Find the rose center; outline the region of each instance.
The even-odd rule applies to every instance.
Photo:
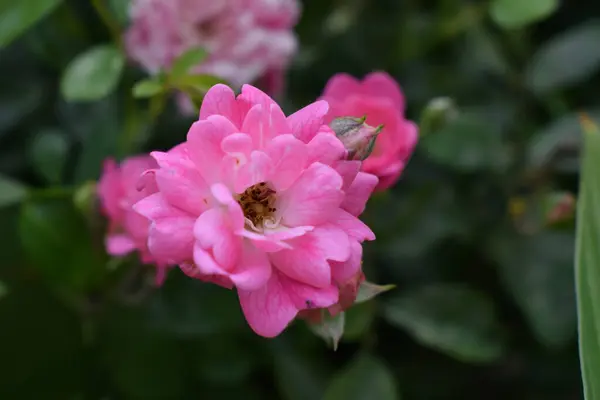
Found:
[[[265,225],[274,225],[276,221],[274,217],[275,210],[276,192],[265,182],[260,182],[246,189],[242,194],[238,195],[238,201],[242,209],[247,222],[253,230],[262,231]]]

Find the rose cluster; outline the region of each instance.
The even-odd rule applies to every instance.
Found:
[[[167,266],[178,267],[189,277],[236,290],[246,320],[257,335],[276,337],[297,315],[308,316],[314,310],[328,309],[332,315],[350,306],[355,300],[358,286],[364,278],[361,268],[363,242],[376,239],[374,233],[359,218],[374,190],[387,188],[397,180],[416,143],[417,130],[414,124],[404,119],[404,100],[397,83],[385,73],[368,75],[362,82],[345,75],[335,76],[326,87],[323,98],[287,117],[273,99],[253,86],[244,85],[238,96],[226,85],[216,85],[206,93],[197,121],[189,129],[186,141],[166,152],[155,151],[148,155],[127,159],[119,166],[108,160],[99,185],[101,204],[110,221],[106,242],[109,253],[119,256],[137,249],[143,262],[157,264],[162,272]]]

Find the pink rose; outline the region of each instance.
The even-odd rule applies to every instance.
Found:
[[[366,116],[366,122],[371,126],[383,125],[383,129],[378,136],[372,154],[362,163],[362,170],[375,175],[379,177],[378,190],[386,189],[393,185],[399,178],[415,147],[418,139],[418,127],[414,123],[404,118],[405,100],[400,88],[394,79],[387,74],[382,72],[368,74],[361,82],[347,74],[337,74],[330,79],[325,88],[322,98],[330,104],[330,110],[327,116],[327,123],[335,118],[348,116],[359,117]]]
[[[130,57],[151,73],[170,67],[174,59],[187,50],[194,47],[204,47],[209,53],[209,57],[194,69],[195,72],[212,74],[223,78],[236,87],[253,81],[274,71],[281,74],[296,51],[297,43],[293,28],[297,21],[301,5],[295,0],[132,0],[130,12],[131,24],[125,35],[126,47]]]
[[[331,307],[340,301],[340,288],[361,271],[362,241],[375,239],[371,230],[358,219],[379,179],[373,175],[359,171],[361,161],[347,161],[344,145],[323,122],[329,106],[325,101],[318,101],[287,117],[271,98],[252,86],[244,85],[239,97],[226,85],[215,85],[204,97],[199,120],[190,127],[183,153],[151,153],[159,165],[154,171],[158,191],[135,204],[134,209],[151,221],[148,242],[149,251],[157,259],[176,264],[189,276],[236,289],[244,315],[252,329],[262,336],[273,337],[282,332],[301,310]]]
[[[120,166],[112,159],[107,159],[104,163],[103,173],[99,181],[97,189],[102,211],[108,219],[109,224],[105,242],[107,252],[114,256],[123,256],[137,250],[141,260],[144,264],[152,264],[156,262],[148,250],[147,244],[149,224],[148,220],[133,211],[132,205],[141,199],[157,191],[153,176],[142,176],[144,172],[157,166],[156,162],[148,155],[130,157],[123,161]],[[163,283],[164,275],[164,264],[160,264],[157,276],[157,284]]]

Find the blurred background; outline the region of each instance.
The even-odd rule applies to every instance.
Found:
[[[599,119],[600,5],[593,2],[522,0],[469,1],[463,0],[306,0],[297,30],[301,46],[287,74],[287,89],[281,100],[287,113],[315,100],[332,74],[346,72],[360,77],[374,70],[385,70],[396,78],[406,94],[409,119],[422,122],[420,142],[398,185],[372,199],[363,217],[379,238],[365,246],[364,270],[370,282],[397,285],[395,289],[349,310],[345,335],[336,352],[299,321],[273,341],[256,336],[245,323],[234,293],[171,272],[163,288],[152,288],[153,269],[137,265],[134,258],[110,260],[103,251],[105,223],[95,210],[93,186],[105,157],[168,148],[182,141],[193,118],[180,116],[173,101],[154,120],[145,102],[131,99],[131,86],[146,75],[131,64],[110,92],[86,103],[67,101],[61,93],[61,75],[77,55],[92,46],[110,41],[110,33],[90,3],[78,0],[8,1],[0,1],[0,39],[45,6],[52,10],[0,51],[0,399],[204,399],[361,400],[472,400],[476,399],[573,400],[582,398],[576,335],[577,325],[573,273],[574,234],[573,211],[578,176],[579,112]],[[126,27],[126,0],[114,1],[108,9]],[[442,105],[448,118],[433,118],[431,109]]]

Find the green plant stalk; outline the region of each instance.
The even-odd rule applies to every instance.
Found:
[[[118,47],[121,52],[124,52],[124,47],[120,32],[121,30],[119,25],[112,15],[110,11],[106,6],[103,0],[91,0],[91,2],[98,15],[102,21],[108,29],[115,43]]]

